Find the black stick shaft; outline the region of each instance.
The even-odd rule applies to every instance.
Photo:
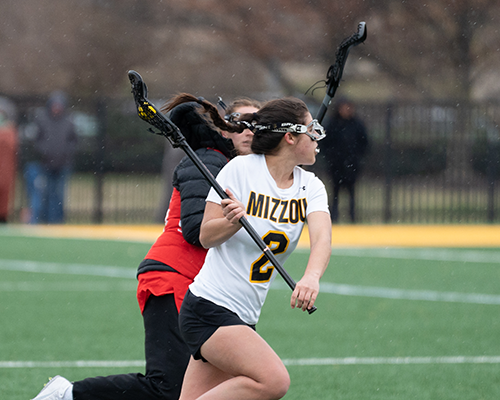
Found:
[[[325,95],[325,96],[321,105],[317,113],[316,119],[317,119],[320,124],[321,124],[327,111],[331,100],[333,96]]]

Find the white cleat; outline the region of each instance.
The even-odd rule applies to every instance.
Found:
[[[63,377],[58,375],[51,379],[50,380],[33,400],[53,400],[72,399],[72,383]],[[69,389],[70,393],[67,393]]]

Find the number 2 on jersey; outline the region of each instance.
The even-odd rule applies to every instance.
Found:
[[[251,265],[250,282],[255,283],[261,283],[268,282],[272,275],[274,268],[269,262],[266,256],[263,254]],[[286,251],[289,243],[289,239],[284,232],[276,231],[268,231],[262,238],[271,251],[275,255],[280,254]]]

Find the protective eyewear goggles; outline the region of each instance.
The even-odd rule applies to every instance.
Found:
[[[318,141],[326,137],[326,133],[324,127],[315,119],[314,119],[306,126],[306,130],[305,134],[309,136],[312,140],[317,141]]]
[[[307,125],[287,123],[274,124],[270,126],[266,128],[274,132],[290,132],[294,133],[305,134],[309,137],[314,141],[318,141],[324,138],[326,135],[324,127],[315,119]]]
[[[224,116],[224,119],[229,122],[233,123],[237,121],[241,115],[239,112],[234,112],[232,113]]]

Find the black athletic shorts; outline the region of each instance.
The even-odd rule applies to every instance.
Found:
[[[255,325],[249,325],[242,321],[238,315],[230,310],[201,297],[196,296],[188,290],[184,298],[179,315],[179,326],[181,334],[190,352],[196,360],[201,359],[205,361],[201,355],[200,348],[215,332],[220,326],[246,325],[255,330]]]

